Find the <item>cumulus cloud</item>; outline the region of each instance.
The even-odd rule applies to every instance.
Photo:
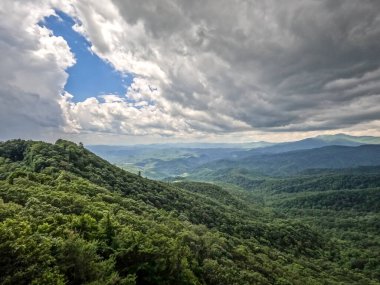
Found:
[[[116,0],[106,3],[92,0],[72,1],[63,8],[52,2],[44,2],[43,8],[7,7],[16,11],[15,15],[3,15],[1,26],[2,43],[18,47],[8,52],[4,46],[0,51],[12,58],[19,54],[19,72],[8,63],[0,72],[4,73],[8,68],[19,82],[13,86],[3,77],[13,98],[25,102],[23,92],[45,100],[51,105],[43,107],[60,116],[40,116],[27,112],[28,108],[19,112],[33,118],[25,120],[38,124],[46,118],[52,127],[59,126],[68,133],[111,133],[131,135],[200,136],[207,134],[228,136],[237,132],[253,135],[299,132],[356,130],[361,127],[374,129],[380,119],[380,54],[380,2],[368,0],[358,1],[329,0],[315,1],[304,0],[268,1],[224,0],[190,1],[180,0],[146,1]],[[63,70],[74,63],[73,57],[63,39],[54,37],[35,25],[36,19],[48,15],[52,7],[61,9],[77,19],[75,30],[83,34],[92,44],[91,50],[119,71],[133,74],[134,79],[125,96],[106,95],[98,98],[89,98],[83,102],[74,103],[70,94],[60,95],[67,76]],[[9,16],[16,22],[24,22],[21,35],[8,21]],[[29,76],[30,69],[40,72],[47,80]],[[28,10],[37,11],[33,19],[23,20]],[[28,66],[29,57],[33,57],[35,65]],[[6,1],[10,6],[18,1]],[[1,100],[5,101],[5,95],[1,95]]]
[[[58,101],[67,77],[65,69],[75,63],[75,59],[63,38],[53,36],[50,31],[36,24],[44,17],[54,13],[47,1],[10,1],[4,0],[0,8],[0,52],[1,56],[0,79],[0,133],[2,138],[22,137],[37,138],[46,137],[47,133],[56,132],[61,126],[65,124]]]
[[[61,101],[61,105],[69,122],[71,127],[70,131],[77,132],[85,132],[92,131],[98,133],[113,133],[133,135],[152,135],[159,134],[171,136],[178,132],[185,132],[187,128],[187,124],[182,120],[175,120],[167,114],[163,113],[160,109],[153,105],[137,103],[133,103],[129,102],[124,98],[114,95],[104,95],[101,97],[102,101],[94,97],[89,98],[82,102],[76,103],[71,102],[71,95],[65,94]]]
[[[377,119],[372,108],[360,109],[378,99],[380,88],[378,81],[380,58],[378,51],[380,47],[380,4],[375,1],[292,1],[186,1],[176,0],[135,2],[114,0],[113,5],[104,10],[101,3],[95,4],[91,1],[82,1],[76,10],[83,23],[83,31],[94,44],[93,49],[120,70],[127,70],[145,78],[159,82],[160,94],[155,97],[160,109],[166,113],[183,118],[195,129],[200,128],[211,131],[216,130],[229,132],[233,130],[232,126],[241,126],[235,130],[296,131],[326,129],[336,129]],[[110,17],[114,20],[104,25]],[[131,91],[131,99],[136,95]],[[353,119],[353,114],[361,113]],[[206,121],[208,127],[202,127]]]

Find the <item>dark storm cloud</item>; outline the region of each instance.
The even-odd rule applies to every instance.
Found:
[[[380,56],[380,1],[289,1],[145,1],[141,2],[113,0],[125,20],[129,24],[143,23],[147,35],[151,40],[151,47],[159,51],[162,56],[161,60],[153,59],[169,77],[172,83],[164,87],[163,96],[172,103],[212,114],[223,114],[249,125],[254,129],[276,130],[333,129],[380,118],[380,111],[377,116],[372,111],[360,110],[361,115],[352,117],[352,107],[360,98],[361,104],[371,96],[380,96],[379,78]],[[329,118],[323,121],[320,117]]]
[[[11,87],[1,86],[0,91],[0,138],[12,138],[19,137],[38,138],[44,135],[48,131],[55,131],[63,124],[63,120],[61,116],[61,110],[58,104],[52,100],[48,100],[41,98],[38,94],[28,93]]]
[[[146,135],[189,137],[240,132],[267,133],[348,129],[377,125],[380,118],[380,1],[300,0],[269,1],[249,0],[193,0],[146,0],[142,1],[116,0],[107,3],[91,0],[74,1],[66,5],[54,0],[5,0],[0,11],[0,51],[2,58],[0,69],[0,132],[4,137],[19,136],[28,133],[43,133],[50,130],[91,134],[96,132],[120,134],[135,136]],[[36,24],[55,11],[50,8],[61,9],[77,20],[76,30],[85,35],[92,44],[92,51],[111,64],[119,71],[133,75],[133,83],[125,97],[106,93],[103,100],[92,97],[82,102],[73,102],[70,94],[61,95],[67,78],[66,69],[74,64],[75,60],[65,40],[51,35],[48,30]]]

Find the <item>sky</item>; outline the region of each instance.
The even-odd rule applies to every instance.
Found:
[[[380,2],[372,0],[353,1],[337,0],[249,0],[208,0],[204,1],[166,0],[120,0],[106,1],[84,0],[2,0],[0,9],[0,140],[19,138],[52,141],[63,138],[88,144],[115,144],[208,141],[213,142],[286,141],[324,134],[345,133],[353,135],[380,135]]]
[[[76,56],[76,63],[66,70],[69,76],[65,85],[64,90],[71,94],[74,94],[73,101],[80,102],[90,97],[108,94],[113,94],[121,96],[126,94],[127,87],[131,85],[132,81],[132,76],[118,71],[112,67],[110,63],[101,59],[101,58],[91,51],[91,43],[80,33],[74,30],[75,21],[68,15],[56,9],[55,15],[49,16],[40,21],[39,25],[48,29],[57,37],[61,36],[67,43],[71,51]]]

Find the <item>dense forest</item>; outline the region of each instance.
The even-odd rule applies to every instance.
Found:
[[[12,140],[0,144],[0,284],[211,284],[219,285],[270,284],[380,284],[380,194],[380,174],[374,170],[372,174],[360,172],[327,172],[305,173],[296,177],[268,177],[241,170],[228,171],[210,184],[184,180],[180,182],[166,182],[154,181],[118,168],[90,152],[80,144],[59,140],[54,144],[30,141]]]

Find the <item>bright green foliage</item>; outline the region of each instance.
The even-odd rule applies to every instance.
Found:
[[[357,250],[345,250],[344,246],[351,246],[337,236],[322,232],[311,222],[304,222],[291,207],[292,219],[281,217],[269,209],[264,209],[234,193],[209,184],[188,183],[176,184],[152,181],[119,169],[73,143],[61,140],[53,144],[16,140],[0,144],[0,284],[200,284],[236,285],[251,284],[378,284],[379,276],[374,273],[378,265],[375,259],[368,260]]]

